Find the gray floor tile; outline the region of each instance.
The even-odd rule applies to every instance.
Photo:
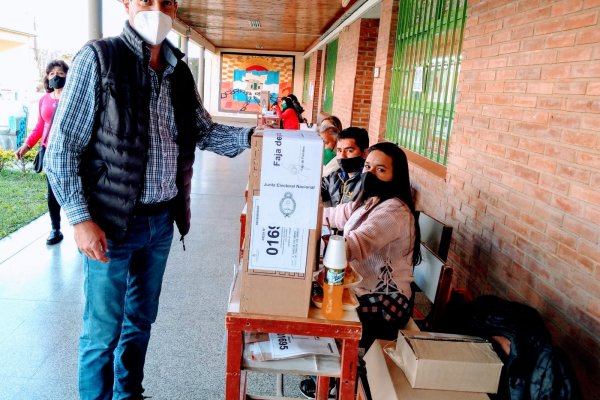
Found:
[[[224,398],[225,364],[224,339],[225,335],[224,318],[234,265],[237,261],[239,241],[239,216],[243,206],[249,166],[249,151],[233,159],[197,151],[192,190],[192,229],[185,239],[185,252],[176,233],[165,275],[158,318],[152,329],[152,336],[148,350],[144,383],[147,393],[154,400],[211,400]],[[4,240],[0,241],[0,361],[0,400],[58,399],[63,400],[77,399],[77,351],[83,305],[83,271],[71,228],[63,223],[64,241],[55,246],[45,246],[45,239],[49,230],[49,217],[45,215]],[[247,391],[259,394],[274,394],[275,379],[273,375],[249,374]],[[285,377],[286,395],[298,395],[297,387],[301,377]]]
[[[26,385],[29,379],[23,378],[17,378],[0,376],[0,382],[2,383],[0,386],[0,400],[17,400],[23,397],[24,399],[22,390]]]

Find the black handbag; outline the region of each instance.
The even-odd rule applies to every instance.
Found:
[[[41,173],[43,169],[43,163],[44,155],[46,148],[40,145],[38,149],[38,152],[35,157],[33,163],[33,168],[36,173]]]
[[[35,157],[33,163],[33,168],[36,173],[41,173],[43,169],[43,161],[46,148],[40,144],[39,149],[38,147],[38,152]],[[55,108],[50,121],[50,130],[53,123],[54,117],[56,113],[56,108]],[[42,137],[42,142],[44,141]]]

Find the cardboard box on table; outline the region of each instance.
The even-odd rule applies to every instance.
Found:
[[[399,364],[412,388],[447,390],[488,393],[496,393],[503,364],[493,349],[491,343],[477,337],[428,332],[401,330],[398,336],[395,355],[399,358]]]
[[[390,357],[383,349],[389,347],[394,348],[394,342],[380,340],[376,340],[369,349],[364,357],[367,370],[367,377],[371,392],[372,400],[489,400],[489,397],[483,393],[437,390],[412,388],[402,370]]]
[[[252,135],[250,169],[248,188],[246,230],[245,228],[244,249],[241,269],[240,312],[273,315],[300,317],[307,317],[310,305],[310,300],[313,272],[316,267],[318,245],[320,241],[322,208],[320,204],[320,195],[318,200],[319,204],[317,219],[317,228],[309,230],[307,254],[304,273],[275,272],[249,269],[249,261],[252,226],[253,197],[260,195],[261,169],[263,142],[263,136],[259,134]],[[317,167],[319,171],[322,166],[322,162]],[[320,181],[315,184],[320,185]]]

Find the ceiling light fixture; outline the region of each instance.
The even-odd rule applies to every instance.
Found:
[[[248,20],[250,27],[255,28],[261,28],[261,25],[260,20]]]

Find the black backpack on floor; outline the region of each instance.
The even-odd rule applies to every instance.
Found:
[[[515,400],[576,400],[581,398],[580,392],[567,360],[560,349],[552,345],[550,334],[537,310],[524,304],[505,300],[491,295],[483,295],[470,302],[455,298],[448,306],[444,330],[450,332],[479,336],[489,339],[494,336],[502,336],[510,340],[510,352],[507,356],[501,348],[495,348],[504,364],[497,398]]]

